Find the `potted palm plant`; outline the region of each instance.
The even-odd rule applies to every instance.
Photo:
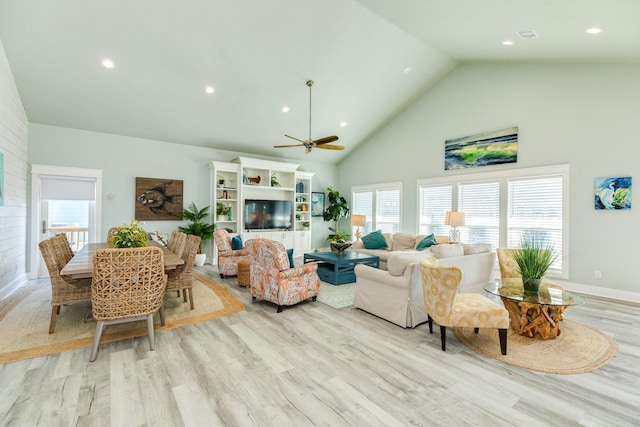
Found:
[[[185,227],[179,225],[178,230],[187,234],[199,236],[201,239],[200,245],[195,263],[198,266],[203,266],[206,259],[206,254],[202,254],[202,245],[204,241],[212,238],[216,227],[216,224],[209,224],[203,221],[209,214],[209,205],[199,210],[193,201],[186,210],[182,211],[183,218],[191,222]]]
[[[525,292],[538,292],[541,281],[548,269],[557,257],[552,244],[548,243],[546,239],[539,234],[535,233],[529,233],[522,236],[522,248],[512,249],[512,255],[517,265],[517,268],[522,277],[523,285]]]

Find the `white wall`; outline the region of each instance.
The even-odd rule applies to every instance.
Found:
[[[26,279],[26,253],[27,231],[26,221],[27,203],[27,157],[28,145],[27,140],[28,122],[1,40],[0,43],[0,150],[4,158],[4,176],[0,178],[4,180],[4,205],[0,207],[0,300],[10,293]]]
[[[135,177],[176,179],[184,181],[184,195],[183,206],[187,207],[193,200],[200,209],[209,204],[209,164],[212,160],[229,161],[239,156],[254,157],[250,154],[183,145],[159,141],[113,135],[31,123],[29,127],[29,154],[28,159],[30,163],[72,167],[78,167],[103,170],[103,191],[102,234],[105,239],[109,227],[129,222],[135,215]],[[299,170],[315,172],[313,180],[313,191],[326,191],[327,186],[336,184],[337,166],[318,163],[293,161],[289,159],[265,158],[270,160],[301,164]],[[312,247],[327,247],[324,239],[328,233],[322,218],[312,218],[311,224],[313,240]],[[185,223],[181,221],[145,221],[145,230],[152,231],[168,232]],[[207,245],[206,252],[211,255],[211,240]]]
[[[473,64],[458,67],[368,141],[350,154],[339,166],[338,179],[340,192],[350,196],[350,186],[380,182],[403,181],[403,231],[416,232],[416,179],[565,163],[570,164],[570,214],[569,281],[604,288],[611,294],[640,291],[640,275],[637,265],[637,246],[640,239],[640,198],[632,203],[632,209],[625,211],[594,211],[594,179],[598,177],[631,176],[640,186],[640,163],[636,157],[640,152],[636,126],[640,112],[640,65],[596,65],[586,64],[542,65]],[[518,164],[468,169],[461,171],[444,171],[444,140],[513,126],[519,126]],[[602,279],[594,279],[594,270],[602,271]]]

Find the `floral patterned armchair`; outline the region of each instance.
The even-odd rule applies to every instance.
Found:
[[[320,281],[317,271],[317,263],[307,263],[301,266],[291,268],[287,253],[282,243],[262,238],[256,238],[247,241],[245,245],[251,264],[250,290],[253,302],[259,297],[277,304],[277,313],[281,312],[283,307],[296,304],[309,298],[315,301],[320,289]]]
[[[218,268],[221,279],[225,276],[234,276],[238,274],[238,262],[242,260],[248,259],[247,253],[245,249],[232,250],[232,239],[230,233],[223,229],[219,229],[214,232],[214,241],[217,249],[218,261]]]

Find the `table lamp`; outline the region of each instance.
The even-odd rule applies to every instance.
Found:
[[[451,226],[449,234],[449,243],[460,243],[460,233],[457,226],[465,226],[465,214],[461,212],[450,211],[452,212],[446,212],[445,224]]]
[[[360,227],[366,225],[366,215],[354,214],[351,218],[351,225],[357,227],[357,229],[355,233],[356,240],[359,240],[361,236]]]

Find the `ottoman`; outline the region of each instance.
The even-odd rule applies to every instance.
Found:
[[[238,271],[237,278],[239,286],[250,286],[250,260],[242,260],[238,262]]]

